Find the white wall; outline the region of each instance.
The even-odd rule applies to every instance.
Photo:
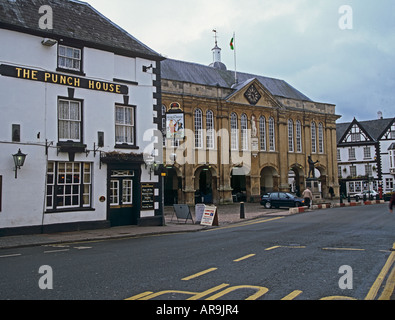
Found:
[[[100,170],[100,154],[94,155],[93,151],[88,154],[80,153],[75,155],[75,162],[92,162],[92,211],[81,211],[45,213],[46,171],[48,161],[68,161],[68,153],[58,153],[56,147],[58,139],[57,97],[68,97],[67,86],[9,77],[0,76],[0,174],[3,178],[2,193],[2,210],[0,214],[0,229],[4,228],[84,221],[106,220],[107,202],[99,202],[100,196],[107,196],[107,168],[104,163]],[[155,62],[143,59],[122,57],[112,53],[84,47],[83,62],[83,70],[87,78],[111,82],[114,78],[137,82],[138,86],[129,84],[129,103],[136,106],[137,144],[140,148],[136,150],[117,150],[123,152],[142,152],[153,141],[143,139],[145,131],[157,127],[153,123],[153,104],[157,102],[153,97],[155,89],[152,85],[155,78],[151,68],[146,74],[142,70],[142,65],[155,67]],[[79,88],[75,88],[74,98],[83,100],[83,143],[87,145],[87,149],[92,150],[95,142],[97,143],[97,131],[105,132],[105,146],[100,151],[113,151],[115,144],[115,125],[114,120],[115,104],[124,102],[122,95]],[[0,64],[7,64],[28,68],[56,72],[57,64],[57,46],[47,47],[41,44],[42,38],[11,31],[0,29],[0,38],[2,42],[0,49]],[[14,178],[12,154],[17,153],[19,148],[28,155],[24,166],[18,172],[18,179]],[[12,143],[12,124],[19,124],[21,128],[21,143]],[[143,182],[156,182],[158,178],[153,175],[151,180],[143,165]],[[48,148],[48,155],[45,154],[45,141],[54,143]],[[154,212],[144,212],[144,216],[151,216]]]

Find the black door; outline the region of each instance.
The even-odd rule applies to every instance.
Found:
[[[112,227],[116,226],[133,225],[137,225],[139,216],[139,205],[138,196],[139,192],[138,187],[137,175],[134,170],[111,170],[111,175],[109,185],[109,200],[110,204],[109,215],[109,219]]]

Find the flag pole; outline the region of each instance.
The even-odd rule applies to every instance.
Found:
[[[235,31],[233,34],[234,50],[234,56],[235,72],[235,84],[239,83],[238,82],[237,77],[237,72],[236,57],[236,44]]]

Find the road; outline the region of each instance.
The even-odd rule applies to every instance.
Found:
[[[395,241],[395,215],[389,213],[386,205],[366,206],[320,210],[286,217],[267,217],[199,232],[145,237],[117,240],[90,242],[0,250],[0,299],[15,299],[120,300],[126,299],[161,300],[243,300],[247,299],[254,300],[316,300],[340,296],[358,300],[386,298],[391,297],[391,281],[386,280],[392,270],[395,254],[390,251]]]

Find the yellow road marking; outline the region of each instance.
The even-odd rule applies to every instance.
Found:
[[[186,277],[180,280],[186,281],[196,278],[203,275],[214,271],[218,269],[216,268],[212,268],[205,270],[190,276]]]
[[[366,297],[365,296],[365,300],[374,300],[386,276],[395,260],[395,252],[392,252],[389,257],[387,261],[376,280],[369,291]],[[395,243],[393,247],[395,250]]]
[[[247,255],[238,259],[232,260],[235,262],[239,262],[255,256],[257,254],[251,254]]]
[[[393,269],[389,276],[384,289],[381,295],[378,300],[390,300],[395,288],[395,268],[393,268]]]
[[[265,249],[265,251],[269,251],[282,247],[280,246],[275,246]]]
[[[292,292],[280,300],[292,300],[298,296],[303,292],[299,290],[296,290]]]
[[[139,299],[147,296],[153,294],[153,292],[149,291],[145,292],[144,292],[140,294],[136,295],[126,299],[124,300],[137,300]]]
[[[230,285],[225,283],[218,286],[212,288],[203,292],[197,294],[187,299],[188,300],[197,300],[209,294],[217,291],[225,287],[229,286]]]
[[[323,248],[323,250],[332,250],[347,251],[366,251],[365,249],[353,248]]]
[[[245,300],[255,300],[265,294],[269,291],[269,289],[265,287],[255,286],[245,285],[242,285],[238,286],[234,286],[226,289],[204,300],[215,300],[233,291],[235,291],[239,289],[254,289],[258,291],[254,294],[246,298]]]

